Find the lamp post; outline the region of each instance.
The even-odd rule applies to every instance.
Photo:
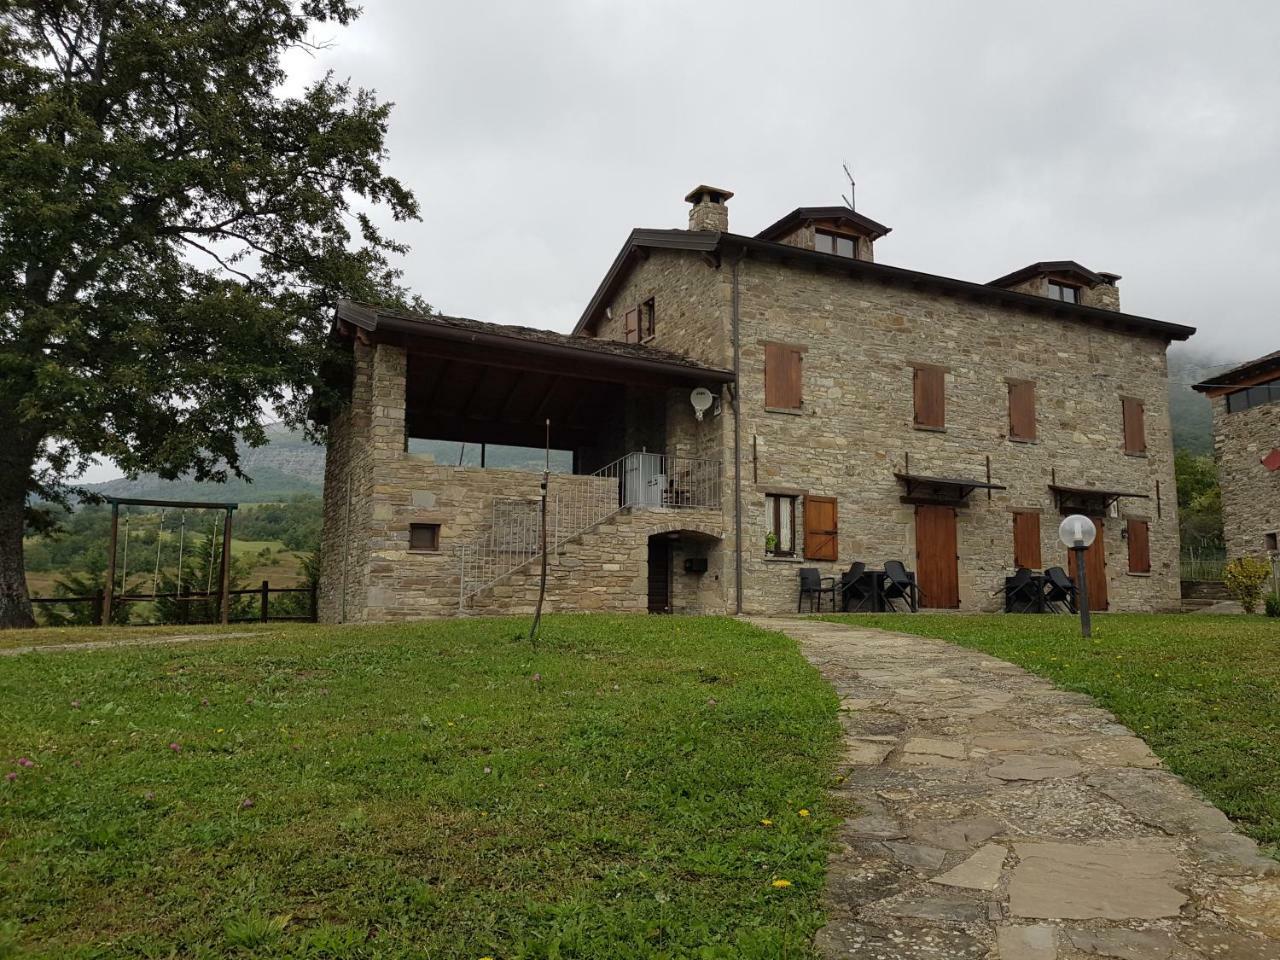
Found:
[[[1060,525],[1058,533],[1061,542],[1074,552],[1078,582],[1077,599],[1080,611],[1082,634],[1085,638],[1091,637],[1091,623],[1086,573],[1085,552],[1095,539],[1097,531],[1093,522],[1086,516],[1079,514],[1073,514],[1066,517]]]

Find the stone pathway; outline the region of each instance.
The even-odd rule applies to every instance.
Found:
[[[1280,863],[1259,853],[1254,842],[1233,831],[1228,819],[1165,769],[1143,742],[1086,696],[1063,691],[1009,663],[945,642],[815,621],[758,618],[751,622],[789,634],[842,697],[845,753],[841,793],[858,811],[842,825],[828,872],[829,923],[817,936],[818,951],[831,960],[910,958],[998,958],[1002,960],[1073,960],[1100,956],[1125,960],[1280,960]]]

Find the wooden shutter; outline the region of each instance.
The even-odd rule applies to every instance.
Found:
[[[629,343],[635,343],[639,342],[639,309],[635,308],[625,312],[624,319],[625,340]]]
[[[837,503],[836,498],[812,496],[806,496],[804,500],[804,555],[806,559],[834,561],[838,559],[838,542]]]
[[[1040,526],[1040,515],[1034,512],[1024,511],[1013,512],[1014,568],[1026,568],[1032,570],[1040,570],[1042,565]]]
[[[765,348],[765,404],[767,408],[798,410],[802,405],[802,380],[801,371],[803,350],[786,344],[766,343]]]
[[[1122,399],[1125,452],[1139,454],[1146,452],[1144,404],[1139,399],[1126,397]]]
[[[1021,440],[1035,440],[1036,436],[1035,384],[1031,381],[1011,381],[1008,386],[1009,390],[1009,437]]]
[[[916,426],[934,429],[945,429],[945,368],[930,366],[919,366],[914,369],[914,404],[915,414],[914,421]]]
[[[1127,522],[1128,559],[1130,573],[1151,573],[1149,534],[1149,522],[1130,518]]]

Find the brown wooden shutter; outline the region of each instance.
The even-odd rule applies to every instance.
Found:
[[[802,349],[785,344],[769,343],[765,345],[765,406],[769,408],[792,410],[800,409],[802,405]]]
[[[1014,568],[1026,568],[1032,570],[1040,570],[1042,563],[1040,527],[1040,515],[1034,512],[1018,511],[1013,513],[1014,555]]]
[[[919,366],[914,369],[914,390],[915,426],[939,429],[945,428],[945,370],[939,367]]]
[[[1127,522],[1128,560],[1130,573],[1150,573],[1151,568],[1149,536],[1149,522],[1130,518]]]
[[[805,496],[804,501],[804,555],[806,559],[834,561],[838,559],[838,543],[837,502],[835,498],[814,496]]]
[[[1035,384],[1031,381],[1011,381],[1009,385],[1009,437],[1021,440],[1036,440]]]
[[[639,342],[639,309],[635,308],[625,313],[624,318],[625,340],[629,343],[635,343]]]
[[[1144,404],[1140,400],[1126,397],[1122,399],[1125,452],[1138,454],[1146,452]]]

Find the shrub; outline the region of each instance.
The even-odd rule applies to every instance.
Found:
[[[1239,602],[1246,613],[1253,614],[1261,603],[1264,585],[1271,575],[1271,565],[1265,560],[1254,557],[1239,557],[1229,562],[1224,569],[1225,586],[1232,598]]]
[[[1265,606],[1265,612],[1268,617],[1280,618],[1280,593],[1274,593],[1266,597]]]

